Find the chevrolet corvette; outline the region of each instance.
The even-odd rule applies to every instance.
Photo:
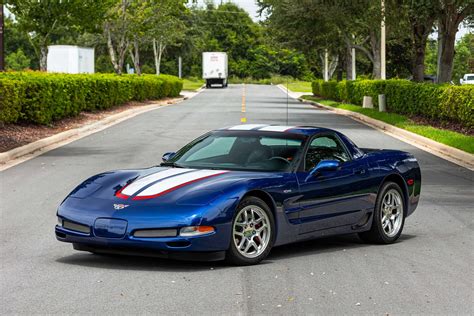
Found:
[[[330,129],[308,126],[289,126],[254,124],[246,124],[210,131],[177,151],[164,154],[159,165],[141,169],[109,171],[91,177],[80,184],[67,196],[58,208],[55,234],[58,241],[72,243],[74,249],[96,253],[125,254],[195,260],[227,260],[230,264],[243,265],[256,264],[265,258],[275,246],[332,235],[356,233],[363,241],[382,244],[393,243],[400,237],[406,218],[415,211],[420,197],[421,177],[419,164],[412,154],[403,151],[360,148],[342,133]]]

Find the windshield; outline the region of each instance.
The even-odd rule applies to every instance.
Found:
[[[173,165],[177,167],[217,169],[238,170],[269,171],[285,171],[289,169],[301,151],[304,137],[297,135],[270,132],[267,134],[251,132],[233,132],[224,131],[220,132],[214,132],[196,140],[182,148],[175,156],[163,165]]]
[[[474,75],[470,76],[472,75],[468,75],[467,77],[466,75],[466,80],[469,81],[474,81]]]

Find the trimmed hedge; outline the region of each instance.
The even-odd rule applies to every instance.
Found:
[[[77,115],[82,111],[91,111],[108,108],[131,101],[153,100],[168,97],[177,97],[182,89],[182,81],[176,77],[165,75],[144,75],[140,76],[134,75],[94,74],[51,74],[35,72],[8,72],[0,74],[0,122],[13,123],[19,120],[41,124],[49,124],[53,121]]]
[[[372,97],[374,105],[378,107],[378,94],[385,94],[387,102],[387,111],[396,113],[421,116],[432,119],[455,121],[468,128],[474,128],[474,86],[463,86],[439,85],[428,83],[415,83],[407,80],[392,79],[388,80],[377,80],[331,81],[316,80],[312,82],[312,90],[314,95],[342,102],[345,102],[357,105],[362,105],[363,97],[368,96]]]

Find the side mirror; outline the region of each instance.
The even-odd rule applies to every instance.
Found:
[[[176,153],[174,152],[169,152],[165,153],[162,157],[162,161],[165,162],[172,158]]]
[[[340,164],[340,162],[336,160],[322,160],[311,170],[308,176],[307,180],[312,177],[316,176],[323,171],[335,171],[339,168]]]

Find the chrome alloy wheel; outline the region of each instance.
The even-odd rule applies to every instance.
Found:
[[[403,200],[399,192],[394,189],[389,189],[385,194],[382,201],[381,210],[381,220],[382,228],[384,232],[387,237],[392,237],[396,235],[399,231],[402,225],[403,219]]]
[[[235,219],[233,226],[233,240],[237,250],[243,256],[247,258],[253,258],[257,257],[263,253],[269,244],[271,236],[271,230],[270,221],[265,211],[260,207],[253,205],[248,205],[240,210]]]

